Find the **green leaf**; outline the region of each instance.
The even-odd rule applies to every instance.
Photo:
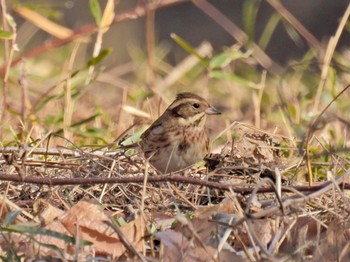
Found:
[[[43,235],[53,237],[65,241],[66,243],[75,244],[76,242],[75,238],[67,235],[40,227],[31,226],[18,224],[14,224],[16,225],[12,225],[4,226],[0,227],[0,231],[14,232],[18,233],[22,233],[34,235]],[[85,245],[90,245],[93,244],[89,241],[84,240],[80,240],[80,244]]]
[[[285,28],[287,33],[290,37],[295,43],[296,45],[301,46],[303,45],[303,43],[302,39],[299,34],[294,28],[293,26],[285,21],[281,24],[283,24]]]
[[[281,19],[281,18],[280,14],[276,13],[275,14],[271,16],[268,22],[265,27],[263,32],[260,38],[258,45],[264,50],[267,46],[270,40],[272,35],[275,30]]]
[[[32,238],[32,240],[39,244],[39,245],[51,250],[52,250],[59,254],[63,257],[64,256],[63,251],[63,250],[54,245],[50,244],[48,244],[38,241],[34,238]]]
[[[13,211],[7,214],[2,224],[2,226],[7,226],[11,224],[13,224],[13,223],[17,217],[22,211],[23,210],[15,210],[17,211]]]
[[[0,39],[5,39],[9,40],[7,39],[11,39],[13,38],[13,34],[12,32],[0,30]]]
[[[223,79],[239,83],[243,85],[249,85],[249,82],[245,79],[231,73],[225,72],[219,70],[215,70],[211,72],[210,75],[212,78]]]
[[[150,233],[152,234],[156,234],[158,231],[156,226],[153,222],[150,229]]]
[[[246,0],[245,2],[244,0],[243,11],[243,17],[245,30],[247,34],[249,42],[254,41],[254,35],[256,22],[256,18],[259,7],[261,0]]]
[[[225,52],[215,56],[209,61],[209,67],[212,69],[218,69],[222,68],[226,66],[233,61],[241,58],[245,58],[248,56],[237,50],[230,50],[229,52]]]
[[[198,58],[202,64],[206,67],[210,66],[208,60],[203,57],[187,42],[182,38],[174,33],[170,33],[172,34],[170,35],[173,40],[187,52],[190,54],[191,54]]]
[[[125,139],[121,144],[125,146],[130,145],[140,140],[142,138],[140,138],[142,134],[145,130],[143,129],[138,129],[134,132],[132,132],[132,135],[131,135]]]
[[[87,67],[93,66],[99,63],[100,62],[109,55],[112,51],[112,49],[111,48],[107,48],[103,50],[97,55],[99,56],[94,57],[89,60],[87,64],[89,66]]]
[[[297,111],[296,107],[292,104],[289,104],[287,105],[289,113],[295,120],[297,117]]]
[[[337,73],[334,67],[330,66],[329,68],[328,77],[329,75],[329,80],[331,87],[332,95],[335,96],[336,96],[337,92],[336,84],[337,82]]]
[[[102,14],[100,6],[98,0],[90,0],[89,3],[90,11],[92,15],[94,18],[96,24],[99,25],[101,21]]]
[[[35,108],[32,109],[32,112],[35,113],[39,112],[39,111],[51,101],[55,99],[58,99],[63,96],[61,95],[53,95],[49,96],[49,95],[47,96],[43,98],[45,99],[43,99],[37,104]]]
[[[78,122],[72,124],[70,127],[76,127],[86,123],[90,122],[96,118],[96,117],[100,115],[100,113],[97,113],[93,115]]]
[[[123,217],[119,217],[115,219],[115,222],[121,227],[127,225],[127,223],[124,219]]]
[[[45,125],[49,125],[51,126],[53,125],[57,127],[57,125],[62,123],[63,121],[63,113],[61,112],[57,112],[57,114],[53,115],[49,115],[45,118],[43,122]]]

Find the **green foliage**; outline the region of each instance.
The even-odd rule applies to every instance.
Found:
[[[248,42],[254,41],[254,35],[255,31],[256,19],[259,8],[261,1],[262,0],[245,0],[243,4],[243,22],[246,34],[247,34],[248,38]]]
[[[89,0],[90,11],[91,13],[94,18],[96,24],[99,25],[102,17],[101,7],[100,6],[98,0]]]
[[[275,30],[281,19],[281,18],[280,14],[276,13],[270,17],[270,18],[264,29],[259,41],[258,40],[258,44],[264,51],[268,45],[269,41],[270,42],[272,35]]]
[[[184,39],[177,35],[173,33],[172,32],[171,37],[172,39],[187,52],[190,54],[191,54],[198,58],[202,64],[206,67],[210,66],[209,65],[208,61],[197,52],[194,47],[193,47],[187,42]]]
[[[254,42],[264,51],[271,42],[277,27],[280,23],[291,39],[298,44],[304,41],[292,25],[279,12],[275,12],[267,21],[260,36],[256,36],[256,23],[262,4],[262,0],[248,0],[243,2],[243,28],[247,36],[247,45],[217,48],[211,56],[205,57],[196,52],[196,47],[175,33],[171,34],[171,39],[188,54],[197,57],[199,62],[184,72],[166,89],[156,90],[159,83],[178,70],[177,65],[169,64],[167,58],[169,47],[162,43],[156,43],[151,53],[147,50],[130,45],[128,67],[133,68],[120,75],[110,75],[108,80],[101,80],[106,76],[105,68],[114,68],[108,62],[118,56],[118,52],[112,53],[112,44],[103,43],[103,48],[97,57],[92,57],[86,44],[82,44],[76,57],[76,62],[69,71],[62,70],[70,57],[75,43],[72,42],[62,48],[50,50],[50,55],[43,55],[30,60],[28,98],[30,105],[26,106],[20,105],[21,90],[17,83],[21,72],[17,69],[10,70],[9,91],[9,105],[7,112],[11,119],[10,124],[4,128],[6,136],[2,144],[20,143],[28,132],[33,128],[40,131],[31,135],[30,140],[36,140],[42,133],[51,132],[61,134],[65,131],[71,132],[73,143],[84,144],[108,144],[139,117],[124,112],[121,102],[156,116],[167,106],[162,99],[152,100],[154,94],[171,99],[178,92],[184,90],[209,94],[209,99],[224,109],[225,120],[230,123],[238,119],[243,122],[254,124],[255,112],[259,112],[264,124],[259,128],[266,129],[275,126],[284,134],[302,141],[310,125],[322,108],[336,96],[339,91],[348,83],[350,69],[346,56],[336,51],[332,58],[321,93],[321,100],[316,112],[313,111],[315,97],[321,81],[322,62],[320,55],[324,51],[310,49],[302,58],[288,62],[280,75],[274,75],[268,71],[265,83],[261,85],[262,71],[258,61],[250,47],[250,43]],[[335,124],[326,122],[318,127],[317,132],[332,139],[332,148],[343,146],[348,140],[340,127],[341,123],[335,119]],[[41,4],[32,2],[25,5],[42,14],[46,14],[49,19],[59,20],[61,4]],[[343,113],[350,110],[347,93],[335,102],[329,110],[345,123],[347,116]],[[86,6],[96,24],[100,23],[102,15],[101,2],[97,0],[90,0]],[[137,141],[145,127],[136,127],[125,144]],[[67,103],[72,105],[72,120],[65,126]],[[259,110],[253,102],[253,97],[263,85],[263,89],[259,103]],[[0,30],[0,38],[5,40],[13,37],[11,30]],[[16,28],[16,21],[10,16],[6,16],[7,21],[12,28]],[[89,71],[90,67],[97,67],[91,76]],[[86,84],[86,78],[91,78],[90,84]],[[44,75],[45,65],[49,68]],[[218,141],[225,141],[224,135]],[[224,128],[223,124],[214,128]]]
[[[39,235],[46,236],[61,240],[68,244],[76,244],[76,239],[72,237],[65,234],[60,233],[37,226],[29,224],[15,224],[15,219],[21,214],[21,210],[17,211],[9,212],[6,216],[4,220],[1,225],[0,230],[5,238],[5,232],[16,233],[22,234],[27,236],[33,241],[41,246],[45,247],[54,251],[62,256],[63,256],[63,251],[59,248],[57,246],[53,245],[46,244],[37,240],[36,237]],[[15,251],[12,247],[11,243],[8,242],[8,247],[7,245],[8,250],[7,257],[2,257],[2,261],[21,261],[20,256],[17,255]],[[88,241],[84,240],[79,240],[79,245],[91,245],[92,243]]]
[[[292,40],[299,46],[301,46],[303,43],[301,38],[299,34],[289,23],[285,22],[281,23],[283,24],[286,30],[286,31]]]
[[[12,39],[13,37],[13,33],[12,33],[8,31],[6,31],[0,30],[0,39]]]
[[[242,53],[240,50],[230,49],[229,50],[222,52],[210,59],[209,63],[209,67],[211,70],[220,69],[221,69],[227,66],[231,63],[237,60],[242,60],[247,58],[248,56],[249,55]]]
[[[305,41],[295,28],[276,11],[268,20],[260,36],[256,35],[258,15],[262,4],[262,0],[244,0],[243,5],[243,28],[248,38],[244,46],[237,45],[217,48],[211,55],[203,56],[196,51],[197,47],[175,33],[171,34],[172,40],[184,50],[186,54],[195,56],[199,62],[184,70],[183,65],[168,61],[169,45],[162,43],[147,43],[147,47],[135,47],[133,43],[128,46],[126,58],[120,58],[123,54],[115,45],[125,40],[114,36],[114,31],[104,33],[113,41],[97,43],[94,33],[71,41],[60,48],[47,47],[36,33],[25,35],[23,29],[27,22],[16,32],[17,22],[7,14],[6,19],[10,29],[0,29],[0,39],[8,44],[6,49],[16,50],[10,44],[16,33],[21,45],[21,52],[14,52],[14,59],[36,48],[46,50],[35,57],[24,58],[21,64],[9,68],[7,86],[7,92],[2,94],[2,103],[5,96],[8,104],[2,108],[6,116],[2,123],[2,145],[34,145],[41,147],[56,145],[71,147],[89,146],[96,147],[109,144],[134,123],[142,123],[129,131],[123,145],[132,144],[138,140],[151,119],[125,111],[125,104],[155,117],[162,113],[175,94],[181,91],[189,91],[207,96],[209,101],[223,112],[222,116],[208,125],[212,136],[220,134],[214,142],[222,145],[238,139],[233,123],[237,121],[268,133],[283,137],[278,149],[287,161],[280,166],[297,163],[297,169],[287,169],[282,173],[292,177],[305,177],[306,171],[304,158],[306,145],[306,136],[311,125],[323,109],[350,81],[349,53],[335,50],[324,79],[320,76],[325,67],[323,56],[326,50],[309,49],[302,58],[287,62],[279,74],[264,71],[254,49],[250,49],[252,42],[265,51],[273,39],[277,26],[281,25],[293,41],[298,45]],[[349,91],[336,100],[323,119],[315,129],[309,143],[313,175],[319,179],[327,179],[327,171],[334,169],[335,174],[341,173],[334,166],[348,169],[348,164],[342,164],[337,160],[350,161],[349,148]],[[0,229],[3,236],[9,233],[17,233],[42,246],[61,254],[64,250],[38,241],[36,235],[49,236],[69,244],[75,244],[76,240],[70,236],[41,228],[35,225],[14,223],[21,211],[15,211],[8,214],[2,222]],[[26,6],[50,19],[59,20],[63,14],[60,9],[66,4],[62,1],[42,1],[38,2],[25,2]],[[22,261],[29,258],[20,256],[10,240],[5,237],[6,255],[1,257],[2,261]],[[101,23],[102,12],[99,0],[89,0],[85,6],[97,25]],[[66,186],[62,190],[68,204],[73,204],[75,191]],[[92,46],[101,44],[101,51],[95,58],[91,54]],[[152,223],[149,234],[155,234],[159,229]],[[115,220],[119,226],[125,225],[126,221],[121,217]],[[51,134],[49,143],[39,141],[47,134]],[[3,47],[0,53],[3,58],[10,56]],[[319,89],[320,99],[318,106],[314,100]],[[180,225],[180,221],[174,220],[172,227]],[[193,214],[188,213],[184,217],[189,220]],[[91,244],[81,239],[80,245]],[[136,153],[130,149],[125,155]],[[349,22],[346,27],[346,33],[350,30]],[[0,90],[5,91],[3,82]],[[151,40],[153,35],[145,35]],[[19,0],[13,4],[21,4]],[[31,40],[26,42],[23,38]]]
[[[117,225],[121,227],[127,225],[127,223],[123,217],[117,217],[115,220],[115,221],[117,224]]]
[[[112,49],[111,48],[107,48],[103,50],[99,53],[99,55],[90,59],[87,64],[88,67],[97,65],[98,64],[108,56],[112,51]]]
[[[75,238],[69,236],[64,234],[49,230],[45,229],[45,228],[28,225],[14,224],[16,225],[12,225],[2,226],[0,229],[3,232],[12,232],[31,235],[31,236],[40,235],[48,236],[56,238],[64,241],[68,244],[75,244],[76,242]],[[80,244],[83,245],[91,245],[91,242],[83,240],[80,240]],[[38,242],[38,243],[43,244],[43,243]],[[54,246],[49,246],[52,247]]]

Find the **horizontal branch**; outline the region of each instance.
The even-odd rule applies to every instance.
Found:
[[[84,185],[107,184],[116,184],[143,183],[145,178],[144,176],[130,177],[125,176],[123,177],[104,177],[82,178],[56,178],[33,176],[27,176],[22,178],[16,174],[12,174],[0,173],[0,181],[7,181],[43,185],[55,186],[60,185]],[[157,183],[176,182],[196,185],[223,190],[227,190],[231,189],[235,192],[242,194],[250,194],[254,189],[254,187],[243,187],[242,183],[236,184],[232,184],[216,182],[178,175],[160,175],[156,176],[150,176],[146,178],[149,183]],[[330,185],[331,182],[326,182],[313,186],[305,186],[283,187],[282,190],[290,192],[293,189],[302,192],[314,192]],[[275,192],[274,191],[273,187],[263,187],[258,190],[259,193]],[[350,184],[346,183],[340,183],[340,188],[345,189],[350,189]]]
[[[38,148],[28,147],[24,148],[15,146],[9,146],[7,147],[0,147],[0,153],[5,154],[10,154],[17,153],[20,155],[23,153],[39,155],[43,155],[71,157],[80,157],[88,155],[94,157],[101,157],[105,156],[108,157],[112,157],[116,155],[116,152],[100,151],[86,152],[88,151],[74,149],[64,148]]]

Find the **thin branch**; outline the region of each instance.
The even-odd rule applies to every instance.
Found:
[[[207,15],[214,21],[218,24],[237,41],[240,45],[244,46],[246,43],[248,38],[244,31],[239,28],[236,24],[229,19],[216,8],[212,4],[205,0],[192,0],[193,4]],[[259,63],[259,64],[269,71],[275,74],[279,74],[282,70],[281,66],[277,63],[272,60],[256,43],[251,43],[250,49],[251,47],[253,51],[252,55]]]
[[[305,40],[309,43],[309,45],[317,51],[321,51],[324,49],[322,45],[313,34],[309,31],[307,29],[297,18],[282,5],[280,1],[272,0],[267,0],[268,3],[290,24],[291,24],[296,31],[302,36],[303,36]]]
[[[311,166],[310,151],[310,140],[324,114],[329,108],[345,91],[349,89],[350,85],[350,84],[349,84],[334,97],[327,105],[313,122],[307,131],[306,139],[305,144],[306,142],[306,161],[308,173],[309,181],[309,186],[312,186],[313,179],[313,175]]]
[[[122,184],[137,183],[142,184],[144,181],[144,176],[130,177],[102,177],[60,178],[56,178],[33,176],[27,176],[22,178],[15,174],[0,173],[0,180],[3,181],[19,182],[32,184],[53,186],[62,185],[84,185],[107,184]],[[147,179],[149,183],[157,183],[176,182],[204,186],[211,188],[219,189],[227,191],[231,188],[236,192],[242,194],[248,194],[254,191],[256,187],[242,187],[242,183],[236,184],[231,184],[202,180],[197,178],[187,177],[179,175],[160,175],[156,176],[149,176]],[[283,186],[282,191],[289,192],[294,189],[301,192],[314,192],[329,187],[332,182],[326,182],[315,186],[306,186],[284,187]],[[272,187],[261,187],[257,192],[261,193],[276,192]],[[346,189],[350,189],[350,184],[346,183],[340,183],[340,188]]]
[[[55,38],[51,40],[45,41],[45,43],[32,49],[16,58],[12,60],[10,67],[13,67],[19,63],[24,58],[28,58],[35,57],[52,49],[57,48],[80,38],[84,37],[93,33],[97,30],[97,26],[94,22],[83,26],[73,31],[72,35],[66,38],[61,39]],[[189,0],[165,0],[161,1],[155,1],[154,3],[150,4],[146,8],[142,6],[138,6],[131,10],[125,12],[121,14],[116,15],[114,19],[113,24],[128,20],[132,20],[137,19],[146,15],[147,10],[150,11],[155,10],[188,1]],[[0,74],[4,73],[7,65],[3,65],[5,66],[0,67]]]

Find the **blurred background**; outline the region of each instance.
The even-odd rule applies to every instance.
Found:
[[[168,57],[174,64],[186,56],[186,52],[170,39],[170,34],[175,33],[179,35],[192,45],[197,46],[204,41],[209,41],[218,53],[225,47],[234,45],[237,41],[218,24],[190,1],[180,1],[177,5],[175,0],[175,4],[158,9],[155,13],[154,31],[157,44],[164,44],[170,49]],[[280,1],[287,10],[315,37],[326,46],[330,36],[334,34],[349,2],[345,0],[330,1],[326,0],[311,0],[305,1],[295,0]],[[260,38],[272,16],[276,14],[276,10],[266,1],[252,0],[217,0],[208,2],[228,19],[232,21],[243,30],[248,26],[244,16],[248,13],[248,5],[254,5],[257,9],[254,17],[249,17],[254,25],[254,30],[248,35],[255,40]],[[145,29],[145,16],[140,18],[114,24],[105,35],[104,46],[113,48],[114,52],[109,56],[113,64],[129,61],[128,47],[132,46],[143,49],[146,41]],[[281,20],[272,33],[271,39],[266,48],[266,53],[273,59],[282,64],[294,59],[300,59],[309,49],[308,43],[301,37],[292,33],[286,22]],[[52,8],[53,15],[58,23],[71,29],[76,29],[94,21],[89,8],[88,1],[73,0],[69,1],[54,1],[21,1],[20,3],[30,5],[36,8],[43,7]],[[116,6],[115,14],[122,14],[138,6],[143,6],[148,2],[161,3],[161,0],[155,1],[119,0]],[[349,34],[345,34],[340,38],[339,48],[348,46],[349,40]],[[35,37],[41,36],[33,41],[44,40],[51,36],[39,31]],[[23,20],[19,17],[19,24],[23,25]],[[102,8],[106,1],[100,1]]]
[[[136,136],[167,107],[178,92],[189,91],[201,94],[224,113],[220,120],[208,120],[213,137],[220,134],[217,144],[232,138],[230,126],[236,121],[292,138],[302,139],[314,118],[349,82],[349,27],[348,15],[349,1],[311,0],[306,1],[294,0],[244,0],[189,1],[179,0],[147,0],[39,1],[2,1],[2,17],[13,16],[14,24],[3,18],[3,30],[12,33],[10,39],[2,38],[2,74],[6,76],[2,84],[1,136],[4,144],[29,143],[42,139],[50,133],[61,135],[72,143],[102,145],[113,141],[134,123],[140,124],[129,131]],[[349,109],[349,91],[339,98],[320,128],[324,127],[324,138],[331,143],[343,146],[347,140],[348,117],[344,112]],[[58,138],[51,141],[53,147],[58,144],[67,145],[67,141]],[[328,44],[333,35],[333,45]]]

